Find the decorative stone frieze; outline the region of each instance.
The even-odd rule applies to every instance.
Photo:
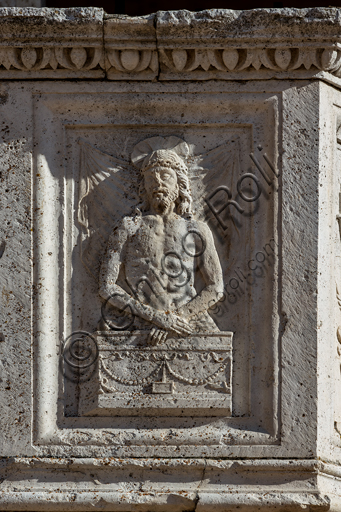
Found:
[[[105,15],[101,9],[65,9],[0,8],[0,408],[0,510],[146,512],[255,512],[341,512],[341,39],[340,9],[266,9],[247,11],[162,12],[139,18]]]
[[[113,17],[108,16],[104,23],[104,41],[106,57],[106,62],[107,78],[114,80],[152,80],[156,78],[159,72],[159,60],[158,56],[155,23],[155,15],[139,18]]]
[[[2,36],[0,43],[0,77],[7,78],[107,78],[111,80],[128,80],[228,79],[310,78],[321,77],[325,73],[339,77],[341,62],[340,36],[336,29],[339,25],[337,9],[303,9],[239,11],[225,13],[217,10],[199,12],[163,13],[137,18],[107,15],[100,9],[83,8],[68,10],[56,10],[23,8],[17,11],[12,8],[2,8],[0,12],[0,25]],[[314,33],[307,43],[303,40],[308,26]],[[252,33],[247,33],[247,27],[260,24],[260,28]],[[30,30],[33,18],[36,22],[34,30]],[[267,25],[263,24],[264,16],[268,16]]]
[[[214,78],[225,79],[239,79],[298,78],[313,77],[324,71],[337,75],[341,65],[337,27],[339,23],[337,9],[322,10],[310,9],[293,9],[275,10],[259,9],[252,11],[205,11],[205,13],[173,12],[157,14],[157,38],[160,55],[161,67],[160,79],[210,79]],[[303,41],[309,26],[309,41]]]
[[[305,78],[314,76],[320,71],[327,71],[339,77],[341,65],[341,52],[336,44],[333,48],[313,48],[309,49],[284,47],[275,48],[243,48],[207,49],[203,48],[160,50],[160,61],[164,65],[162,79],[207,79],[216,77],[222,79],[267,79],[273,77],[295,77]]]
[[[105,63],[103,45],[103,10],[95,8],[76,8],[67,10],[40,8],[26,8],[0,8],[0,29],[1,33],[0,48],[0,75],[3,79],[76,78],[104,78]]]

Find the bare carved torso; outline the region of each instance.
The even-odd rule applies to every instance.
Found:
[[[177,202],[180,198],[180,184],[182,188],[181,199],[190,197],[188,192],[184,193],[184,183],[187,179],[183,165],[176,156],[163,151],[153,153],[151,157],[155,162],[145,166],[143,173],[144,196],[149,204],[144,208],[151,213],[124,218],[119,227],[114,231],[109,240],[106,257],[101,267],[100,282],[100,295],[113,306],[121,310],[129,308],[132,315],[148,325],[154,324],[152,338],[161,341],[170,331],[183,336],[191,334],[193,327],[188,324],[194,321],[196,328],[203,330],[217,329],[207,312],[211,305],[216,303],[223,288],[222,272],[211,231],[205,223],[179,215]],[[201,326],[199,320],[200,314],[204,318]]]
[[[145,302],[160,310],[175,310],[192,299],[196,294],[194,286],[196,259],[192,256],[201,251],[195,248],[202,243],[199,237],[187,231],[193,228],[193,224],[174,214],[170,219],[159,216],[151,215],[128,220],[129,233],[124,248],[124,270],[125,278],[138,295],[140,301]]]

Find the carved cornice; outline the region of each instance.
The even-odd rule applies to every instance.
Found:
[[[1,68],[8,70],[20,70],[27,73],[36,71],[40,71],[44,74],[51,70],[69,70],[78,73],[79,71],[86,72],[95,69],[104,68],[104,56],[102,48],[98,47],[93,48],[78,46],[72,47],[44,47],[26,47],[16,48],[6,47],[0,49],[0,56]]]
[[[159,69],[159,60],[157,48],[157,43],[155,23],[155,15],[133,18],[123,17],[108,17],[104,23],[104,41],[106,57],[106,69],[108,79],[117,80],[123,79],[128,80],[149,80],[153,79],[158,75]]]
[[[98,78],[105,77],[104,67],[103,32],[103,9],[91,8],[55,9],[41,8],[0,8],[0,77],[13,79],[60,78]]]
[[[160,58],[162,65],[162,69],[165,78],[171,79],[171,73],[177,78],[195,79],[197,74],[203,79],[203,72],[207,73],[207,78],[239,79],[266,78],[289,75],[294,78],[310,77],[321,71],[327,71],[339,76],[341,65],[341,51],[337,47],[317,48],[294,48],[281,46],[266,48],[246,48],[194,49],[166,49],[160,50]]]
[[[157,76],[159,65],[158,51],[146,49],[138,49],[136,48],[123,50],[112,48],[108,48],[106,51],[106,69],[108,73],[108,78],[112,80],[119,79],[133,80],[131,79],[146,80],[151,79]]]
[[[258,509],[265,503],[268,510],[278,509],[293,512],[303,509],[325,512],[332,509],[330,499],[326,494],[322,479],[327,475],[334,478],[340,476],[339,466],[332,464],[325,464],[317,460],[278,460],[274,459],[252,460],[209,460],[188,458],[148,459],[116,458],[112,457],[104,458],[12,458],[0,461],[2,472],[1,498],[2,510],[42,510],[57,511],[74,509],[80,511],[104,509],[108,511],[127,510],[138,512],[141,508],[169,512],[176,510],[194,510],[199,500],[201,504],[200,509],[209,512],[225,510]],[[261,489],[259,483],[260,477],[267,482],[267,489]],[[42,471],[45,479],[42,485]],[[270,485],[274,489],[269,492]]]
[[[199,13],[184,11],[162,12],[144,17],[105,16],[101,9],[91,8],[56,9],[12,8],[0,8],[0,77],[4,79],[37,79],[106,78],[110,80],[196,80],[215,79],[234,80],[284,78],[302,79],[311,78],[321,78],[326,73],[341,78],[341,10],[336,8],[296,9],[258,9],[251,11],[212,10]]]

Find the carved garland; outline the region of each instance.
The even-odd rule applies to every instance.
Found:
[[[223,362],[215,372],[203,379],[193,379],[187,378],[183,376],[172,370],[167,360],[164,357],[162,361],[161,359],[161,364],[155,369],[151,372],[149,376],[145,378],[132,380],[123,378],[116,375],[106,367],[104,363],[102,358],[100,358],[100,366],[104,373],[110,377],[114,380],[122,384],[127,385],[132,385],[132,386],[149,384],[153,381],[154,375],[161,371],[164,366],[172,376],[178,380],[185,383],[192,385],[200,385],[209,384],[213,383],[217,376],[221,373],[225,371],[227,365],[228,359]]]
[[[151,372],[149,376],[145,378],[132,380],[133,379],[126,379],[122,377],[120,377],[116,375],[106,367],[104,363],[102,358],[100,358],[100,366],[104,373],[112,379],[122,384],[127,385],[133,386],[140,385],[145,385],[149,384],[153,381],[154,375],[158,373],[163,365],[163,363]]]

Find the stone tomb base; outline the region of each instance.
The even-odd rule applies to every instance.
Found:
[[[98,350],[96,369],[87,382],[81,386],[79,414],[91,416],[136,416],[184,416],[231,416],[232,382],[232,332],[200,334],[186,338],[171,338],[156,347],[147,343],[148,331],[126,332],[97,332],[94,336]]]

